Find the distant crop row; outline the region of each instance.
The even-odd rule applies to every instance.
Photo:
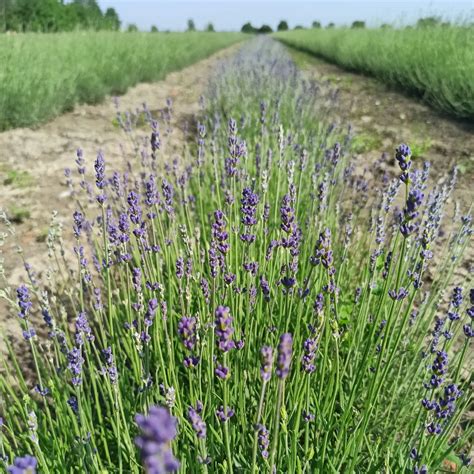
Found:
[[[393,29],[322,29],[302,30],[278,33],[277,37],[286,44],[311,53],[349,69],[374,76],[388,83],[420,96],[429,104],[449,114],[463,118],[474,119],[474,32],[474,28],[447,26],[448,27],[416,28],[400,30]]]
[[[108,32],[92,33],[83,33],[6,35],[0,36],[0,130],[21,126],[29,126],[49,119],[72,108],[76,103],[94,103],[103,99],[106,94],[121,94],[129,87],[137,83],[161,79],[168,72],[184,67],[217,51],[241,39],[243,35],[236,33],[210,34],[206,33],[146,34],[128,34]]]

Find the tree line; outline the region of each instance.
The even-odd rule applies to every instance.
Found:
[[[49,32],[70,31],[80,29],[107,30],[116,30],[120,29],[121,22],[115,8],[107,8],[103,13],[96,0],[73,0],[67,3],[63,0],[0,0],[0,31],[33,32]]]

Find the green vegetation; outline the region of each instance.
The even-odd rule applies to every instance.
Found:
[[[168,72],[182,68],[219,50],[244,38],[239,33],[179,33],[165,34],[102,32],[77,33],[6,35],[0,37],[0,130],[21,126],[29,126],[49,119],[73,107],[77,103],[94,103],[103,99],[106,94],[122,94],[131,86],[139,82],[159,80]]]
[[[3,180],[3,184],[6,186],[11,186],[19,188],[23,188],[31,186],[34,182],[32,175],[26,171],[22,171],[11,169],[6,172],[6,176]]]
[[[474,119],[474,31],[474,27],[452,26],[442,25],[433,27],[427,26],[425,21],[422,27],[399,29],[334,28],[330,29],[316,29],[278,33],[276,37],[286,44],[318,56],[351,70],[371,75],[411,93],[415,93],[432,106],[449,114],[463,118]]]
[[[95,0],[76,0],[66,3],[61,0],[0,0],[0,32],[8,31],[25,32],[47,32],[70,31],[78,29],[109,30],[119,30],[121,22],[114,8],[109,8],[103,13]]]

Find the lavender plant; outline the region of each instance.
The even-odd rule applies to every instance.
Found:
[[[400,170],[388,182],[375,173],[357,174],[348,146],[352,137],[336,125],[324,125],[314,108],[318,101],[280,48],[263,39],[246,45],[236,59],[228,60],[211,85],[208,104],[203,104],[195,143],[187,144],[180,160],[170,161],[163,150],[172,120],[149,117],[149,136],[127,125],[126,132],[137,146],[137,156],[129,159],[126,172],[112,170],[102,153],[95,159],[93,183],[88,184],[88,158],[78,152],[79,170],[66,174],[78,205],[72,221],[74,248],[70,261],[62,240],[53,232],[49,241],[52,276],[45,287],[30,272],[16,293],[6,290],[2,293],[16,309],[27,349],[24,355],[6,338],[8,352],[0,378],[0,453],[5,468],[15,472],[252,472],[436,472],[450,456],[465,464],[473,429],[463,418],[472,400],[466,363],[471,339],[474,299],[468,275],[460,282],[457,274],[472,233],[470,216],[458,217],[448,231],[442,223],[455,181],[455,170],[432,187],[405,144],[396,150]],[[237,97],[245,97],[239,117],[231,106]],[[255,64],[272,75],[255,73]]]

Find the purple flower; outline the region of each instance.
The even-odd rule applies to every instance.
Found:
[[[241,211],[242,215],[241,220],[242,224],[247,227],[247,233],[243,233],[240,237],[243,242],[251,243],[255,241],[256,235],[249,233],[250,228],[257,223],[256,213],[259,200],[258,195],[253,192],[253,191],[248,187],[243,190],[242,194],[241,203]]]
[[[21,285],[16,289],[18,305],[20,310],[18,316],[22,319],[26,319],[32,307],[32,303],[30,300],[30,296],[28,288],[24,285]]]
[[[418,217],[419,213],[418,209],[421,205],[423,201],[424,195],[421,190],[416,188],[411,188],[403,212],[403,217],[402,221],[400,225],[400,230],[402,234],[405,238],[412,234],[416,230],[418,226],[412,221]]]
[[[184,261],[182,257],[178,257],[178,258],[176,261],[176,275],[178,279],[182,279],[184,276]]]
[[[423,466],[419,467],[416,465],[414,467],[413,473],[416,474],[428,474],[428,469],[426,465],[421,465]]]
[[[270,380],[273,363],[274,356],[272,347],[268,346],[263,346],[260,352],[261,354],[261,364],[260,373],[262,378],[265,383]]]
[[[223,408],[225,407],[221,406],[216,410],[216,415],[221,422],[225,422],[231,418],[235,413],[233,409],[229,407]]]
[[[75,325],[76,329],[76,334],[75,336],[76,344],[79,345],[83,344],[83,336],[85,335],[88,341],[92,342],[95,338],[92,332],[88,322],[87,316],[85,312],[82,312],[78,314]]]
[[[218,364],[215,369],[215,373],[217,377],[223,380],[227,380],[230,376],[230,372],[229,369],[221,364]]]
[[[158,406],[152,406],[147,416],[140,414],[135,415],[135,420],[142,433],[134,441],[141,451],[142,460],[147,473],[150,474],[160,474],[178,471],[180,465],[179,461],[174,457],[170,447],[170,442],[176,437],[177,431],[177,421],[164,407]]]
[[[29,340],[33,338],[36,334],[36,331],[32,328],[28,328],[28,329],[23,331],[23,333],[22,333],[25,340]]]
[[[258,438],[258,442],[260,451],[263,458],[266,459],[269,457],[269,452],[268,450],[270,442],[269,436],[269,432],[265,426],[261,424],[257,426]]]
[[[196,407],[189,407],[188,412],[188,416],[193,428],[197,435],[197,437],[202,439],[206,438],[206,424],[202,419],[201,415],[203,408],[201,401],[197,401]]]
[[[102,350],[102,355],[104,359],[107,367],[102,371],[107,374],[111,383],[114,384],[117,382],[118,376],[118,372],[115,364],[111,347],[108,347]]]
[[[402,287],[397,291],[393,289],[391,291],[390,289],[388,293],[391,299],[394,300],[400,301],[407,297],[408,295],[408,291],[404,288]]]
[[[99,152],[96,159],[94,166],[96,175],[96,185],[99,189],[103,189],[105,186],[105,161],[102,152]]]
[[[265,300],[268,301],[270,300],[270,292],[271,294],[270,286],[268,282],[263,275],[260,278],[260,287],[261,289]]]
[[[233,333],[234,329],[232,325],[233,319],[230,314],[230,308],[222,306],[219,306],[215,312],[215,326],[216,342],[220,350],[224,352],[228,352],[230,350],[235,348],[235,344],[232,338]]]
[[[401,170],[405,172],[406,171],[410,168],[411,164],[411,150],[409,146],[405,144],[401,144],[397,147],[395,156]]]
[[[284,379],[288,376],[290,368],[291,363],[292,351],[292,347],[293,341],[291,333],[285,333],[280,337],[280,341],[278,347],[278,353],[276,374],[280,379]]]
[[[13,464],[6,469],[9,474],[36,474],[37,460],[34,456],[28,455],[23,456],[25,457],[19,457],[15,458]]]
[[[74,386],[79,385],[82,381],[81,377],[82,370],[82,366],[85,361],[82,355],[81,346],[75,347],[68,351],[67,356],[68,364],[68,368],[73,376],[71,380]]]
[[[304,342],[304,354],[302,357],[302,362],[303,370],[307,373],[313,373],[316,369],[314,363],[316,356],[317,344],[315,339],[309,338]]]
[[[197,321],[195,317],[182,317],[178,324],[178,332],[181,337],[183,343],[186,348],[190,350],[193,350],[195,346],[197,338]]]
[[[83,229],[85,221],[84,220],[84,216],[81,212],[77,211],[76,210],[73,214],[74,225],[73,226],[73,230],[76,240],[80,237],[81,232]]]
[[[226,230],[225,217],[223,212],[217,209],[214,213],[214,217],[215,221],[212,225],[212,229],[211,231],[212,237],[216,243],[216,247],[219,252],[224,255],[229,251],[228,237],[228,233]]]

